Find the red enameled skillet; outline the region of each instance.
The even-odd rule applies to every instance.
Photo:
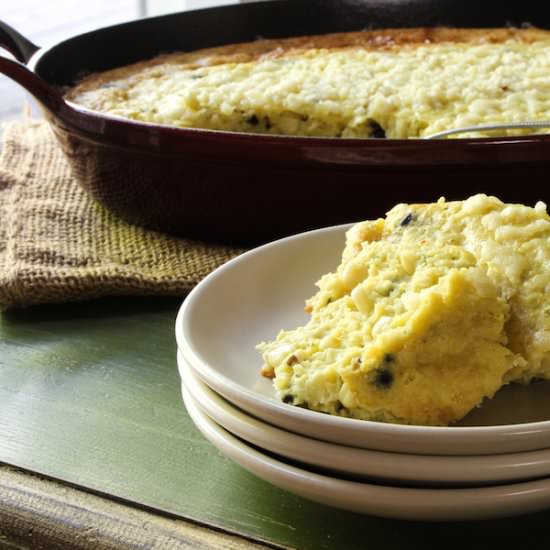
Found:
[[[41,103],[77,180],[102,204],[129,221],[174,234],[227,242],[256,243],[307,229],[383,215],[395,202],[432,201],[443,195],[456,200],[480,191],[495,194],[504,200],[531,203],[549,198],[547,175],[550,168],[550,136],[439,140],[345,139],[284,137],[174,128],[113,118],[81,109],[62,101],[59,90],[74,83],[83,74],[124,65],[162,52],[188,50],[257,39],[375,28],[447,25],[462,27],[492,27],[527,24],[550,29],[550,10],[539,0],[484,2],[477,0],[293,0],[228,6],[138,20],[79,35],[42,50],[7,25],[0,22],[0,45],[12,53],[18,62],[0,56],[0,71],[22,85]]]

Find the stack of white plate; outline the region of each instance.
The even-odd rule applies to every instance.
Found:
[[[289,491],[312,500],[348,510],[387,517],[421,520],[468,520],[526,513],[550,507],[550,382],[522,386],[509,386],[465,419],[458,427],[428,427],[387,424],[330,416],[279,402],[275,397],[271,381],[259,375],[262,361],[255,345],[274,338],[281,328],[293,328],[308,321],[303,309],[304,300],[315,292],[314,284],[323,273],[334,270],[340,259],[346,225],[298,235],[260,247],[235,259],[211,274],[188,295],[176,319],[178,363],[186,409],[198,428],[223,453],[259,477]]]

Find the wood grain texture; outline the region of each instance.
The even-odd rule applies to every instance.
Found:
[[[550,516],[549,512],[491,522],[426,524],[388,520],[348,513],[301,499],[259,480],[224,457],[198,433],[181,404],[172,325],[180,300],[115,298],[75,304],[36,307],[4,313],[0,319],[0,461],[45,475],[132,504],[142,506],[254,540],[296,549],[421,549],[438,547],[444,539],[446,548],[460,548],[490,535],[503,549],[522,542],[523,533],[543,531]],[[14,489],[0,479],[0,499]],[[529,548],[542,548],[546,539],[541,536],[539,547],[537,541]],[[40,519],[35,516],[20,519],[24,523]],[[68,516],[67,524],[74,520],[75,511]],[[91,512],[86,504],[82,511]]]
[[[169,518],[138,509],[49,480],[4,466],[0,466],[0,547],[8,546],[39,549],[112,550],[130,550],[141,548],[176,550],[185,549],[208,550],[224,549],[231,550],[258,550],[266,546],[181,520]]]
[[[99,492],[231,532],[282,545],[294,546],[296,534],[306,538],[319,531],[314,522],[305,521],[311,510],[303,501],[255,478],[225,458],[201,436],[187,416],[180,397],[180,384],[176,366],[173,324],[180,299],[125,299],[121,298],[58,306],[48,306],[5,312],[0,323],[0,461],[59,479]],[[312,503],[311,508],[326,513],[327,509]]]

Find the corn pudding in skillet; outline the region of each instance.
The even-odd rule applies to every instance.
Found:
[[[251,42],[183,53],[166,54],[150,60],[88,76],[65,94],[67,101],[105,114],[151,123],[183,127],[296,136],[315,136],[353,138],[416,138],[455,128],[488,123],[509,123],[550,119],[550,32],[537,29],[475,29],[420,28],[376,30]],[[504,134],[520,134],[526,130],[503,130]]]
[[[508,383],[550,378],[550,220],[542,201],[533,207],[502,203],[499,199],[480,194],[463,201],[448,202],[442,199],[432,204],[398,204],[382,219],[358,223],[348,231],[340,266],[320,279],[318,292],[305,303],[311,319],[303,327],[281,331],[275,340],[258,345],[265,362],[262,373],[272,378],[278,397],[284,402],[331,414],[370,420],[427,425],[447,425],[460,419]]]

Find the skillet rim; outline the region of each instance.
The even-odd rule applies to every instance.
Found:
[[[237,144],[252,139],[258,144],[313,146],[318,148],[341,147],[359,147],[376,151],[392,148],[415,147],[421,152],[442,148],[459,149],[470,146],[483,147],[508,147],[515,143],[541,145],[550,144],[550,134],[535,134],[520,136],[476,137],[428,140],[424,138],[397,139],[393,138],[378,139],[368,138],[340,138],[317,136],[293,136],[181,127],[127,119],[88,109],[62,98],[62,105],[57,113],[52,113],[56,119],[56,125],[65,126],[74,131],[78,131],[90,139],[101,136],[107,138],[106,126],[116,128],[123,127],[135,135],[143,133],[154,135],[156,139],[173,139],[179,137],[191,139],[200,136],[224,139]],[[127,21],[78,34],[38,49],[30,58],[26,65],[29,70],[44,80],[54,89],[60,90],[60,87],[49,82],[40,72],[39,64],[59,48],[69,48],[72,42],[110,32],[189,17],[222,14],[226,11],[238,11],[261,8],[269,5],[270,9],[277,3],[280,10],[293,5],[292,0],[263,0],[243,4],[219,6],[171,13]],[[346,6],[362,4],[373,9],[387,5],[389,10],[413,4],[420,6],[431,4],[462,5],[461,0],[365,0],[359,3],[352,0],[334,0],[330,4]],[[300,0],[302,5],[316,6],[325,3],[318,0]],[[534,1],[525,0],[529,6],[538,4]],[[285,34],[284,36],[299,36],[299,34]],[[511,2],[503,2],[507,7]],[[550,30],[550,18],[547,26]],[[441,165],[449,164],[443,161]]]

